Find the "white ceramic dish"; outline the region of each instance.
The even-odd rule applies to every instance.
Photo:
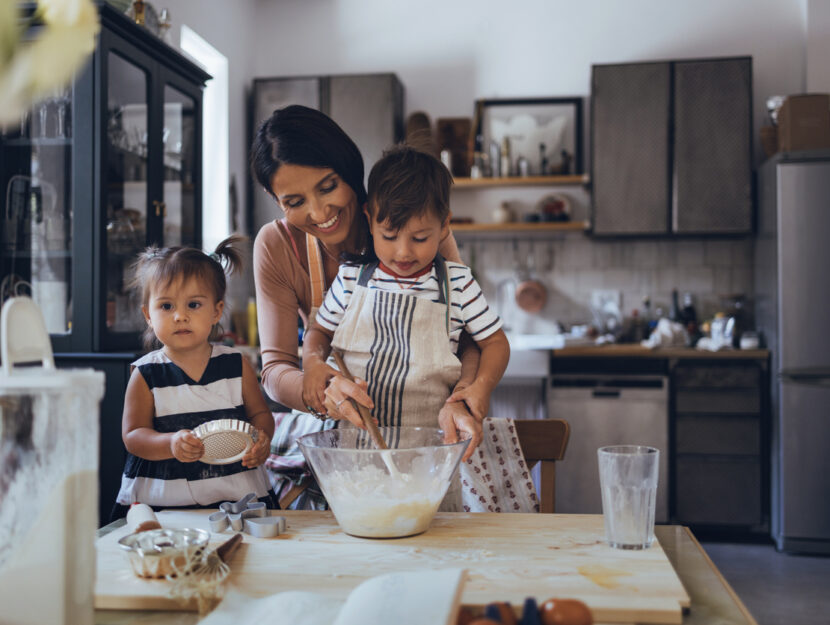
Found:
[[[236,462],[242,459],[254,443],[254,429],[249,423],[235,419],[216,419],[202,424],[193,430],[194,435],[201,440],[205,448],[205,452],[200,461],[209,464],[221,465]]]

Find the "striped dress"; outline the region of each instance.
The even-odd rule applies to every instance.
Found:
[[[194,381],[160,350],[152,352],[132,363],[139,371],[153,394],[155,410],[152,427],[159,432],[171,433],[184,429],[193,429],[202,423],[216,419],[231,418],[248,421],[242,398],[242,354],[226,346],[214,345],[208,364],[200,380]],[[261,498],[269,497],[270,482],[263,466],[251,470],[242,466],[241,461],[225,465],[211,465],[200,462],[184,463],[174,458],[152,462],[128,453],[117,503],[126,506],[138,502],[158,507],[212,507],[224,501],[235,501],[251,491]]]

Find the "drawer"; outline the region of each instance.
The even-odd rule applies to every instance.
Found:
[[[684,415],[676,417],[675,448],[677,454],[753,455],[760,455],[760,421],[758,417],[738,415]]]
[[[727,366],[687,366],[679,365],[675,370],[675,388],[760,388],[760,369],[755,366],[741,366],[737,365]]]
[[[729,525],[755,525],[762,522],[761,496],[761,472],[759,459],[705,458],[678,456],[676,468],[676,512],[678,522],[692,524]]]
[[[732,414],[759,414],[761,409],[761,396],[758,389],[747,390],[735,389],[713,389],[709,390],[697,389],[677,389],[675,405],[677,414],[684,413],[711,414],[723,413]]]

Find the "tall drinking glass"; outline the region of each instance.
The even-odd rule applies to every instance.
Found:
[[[653,447],[626,445],[598,448],[599,472],[606,539],[610,546],[623,549],[645,549],[652,545],[654,538],[654,526],[659,460],[659,450]]]

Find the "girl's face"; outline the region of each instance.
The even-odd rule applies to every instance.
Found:
[[[212,328],[220,320],[224,305],[222,301],[216,302],[212,289],[199,279],[179,279],[164,287],[152,289],[147,305],[142,307],[145,318],[159,340],[167,349],[176,352],[184,352],[199,348],[207,344]]]
[[[353,189],[332,169],[286,164],[282,164],[272,179],[272,190],[289,223],[306,232],[320,239],[329,246],[342,244],[347,238],[358,211],[357,198]]]
[[[440,243],[449,233],[448,219],[443,222],[430,211],[420,216],[411,217],[398,231],[390,228],[388,221],[378,222],[367,209],[366,216],[369,221],[376,255],[381,262],[400,276],[405,277],[417,273],[432,263],[438,251]]]

